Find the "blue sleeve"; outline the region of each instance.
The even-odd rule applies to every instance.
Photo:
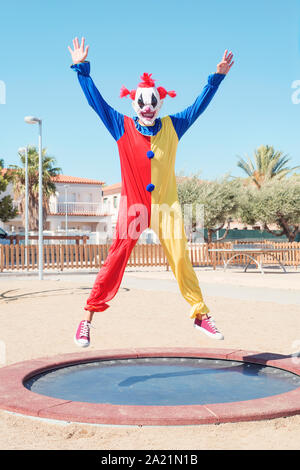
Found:
[[[208,77],[208,82],[201,93],[196,100],[193,105],[178,113],[170,116],[171,119],[179,140],[196,120],[205,110],[209,104],[216,92],[221,81],[225,78],[224,74],[215,73]]]
[[[70,67],[77,72],[79,82],[90,106],[94,109],[101,119],[108,130],[116,141],[120,139],[124,133],[124,115],[121,114],[108,105],[99,92],[90,76],[90,62],[82,62],[84,63],[74,64]]]

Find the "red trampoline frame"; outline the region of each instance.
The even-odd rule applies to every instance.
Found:
[[[181,425],[212,424],[269,419],[289,416],[300,414],[300,387],[290,392],[258,399],[237,402],[200,405],[154,406],[119,405],[86,403],[64,400],[37,394],[27,389],[23,384],[28,379],[42,372],[71,365],[101,360],[133,358],[160,357],[181,357],[204,358],[228,360],[259,364],[275,367],[300,375],[300,358],[264,352],[256,352],[237,349],[171,348],[138,348],[140,349],[104,350],[92,351],[68,354],[25,361],[0,368],[0,409],[35,417],[83,423],[119,425]]]

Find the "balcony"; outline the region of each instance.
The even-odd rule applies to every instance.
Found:
[[[82,202],[55,202],[57,201],[49,203],[49,215],[67,215],[71,215],[76,216],[76,215],[80,216],[84,215],[89,216],[98,216],[107,215],[107,211],[102,208],[100,203]]]

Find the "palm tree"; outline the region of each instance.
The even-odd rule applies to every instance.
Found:
[[[28,196],[29,230],[38,231],[38,212],[39,186],[38,182],[39,156],[36,146],[28,146]],[[55,194],[56,189],[55,184],[52,180],[53,177],[61,173],[61,168],[55,167],[56,161],[54,157],[47,155],[46,149],[42,149],[43,186],[43,227],[45,228],[46,219],[49,212],[49,199],[52,194]],[[24,220],[25,214],[25,156],[19,152],[19,156],[22,164],[22,168],[16,165],[9,165],[12,170],[15,198],[20,200],[20,211],[22,214],[23,224],[26,225]]]
[[[273,146],[267,146],[262,145],[258,149],[254,151],[254,164],[248,156],[248,162],[241,158],[239,160],[237,164],[248,176],[248,180],[256,185],[259,190],[265,182],[267,182],[273,178],[280,179],[284,178],[289,173],[295,169],[299,168],[299,166],[292,168],[287,167],[286,165],[290,159],[287,155],[283,155],[283,152],[274,150]]]

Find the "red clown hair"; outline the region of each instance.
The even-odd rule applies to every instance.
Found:
[[[161,99],[163,99],[168,95],[173,98],[174,97],[176,97],[176,93],[173,89],[173,91],[169,91],[169,93],[165,88],[161,87],[158,87],[157,89]]]
[[[140,77],[142,81],[138,84],[138,87],[143,88],[150,88],[155,87],[155,80],[151,78],[153,74],[143,73],[144,74]],[[172,90],[173,91],[168,91],[164,88],[162,87],[158,87],[157,90],[161,99],[164,99],[168,94],[171,98],[176,97],[176,92]],[[132,100],[135,100],[136,90],[132,90],[130,91],[124,86],[122,86],[120,93],[121,98],[125,97],[129,95]]]
[[[125,97],[129,95],[130,95],[131,99],[134,100],[135,98],[136,90],[132,90],[130,91],[124,86],[121,87],[120,96],[121,98]]]
[[[152,74],[145,73],[140,77],[142,81],[138,84],[138,87],[144,88],[155,87],[155,80],[151,78],[152,76]]]

